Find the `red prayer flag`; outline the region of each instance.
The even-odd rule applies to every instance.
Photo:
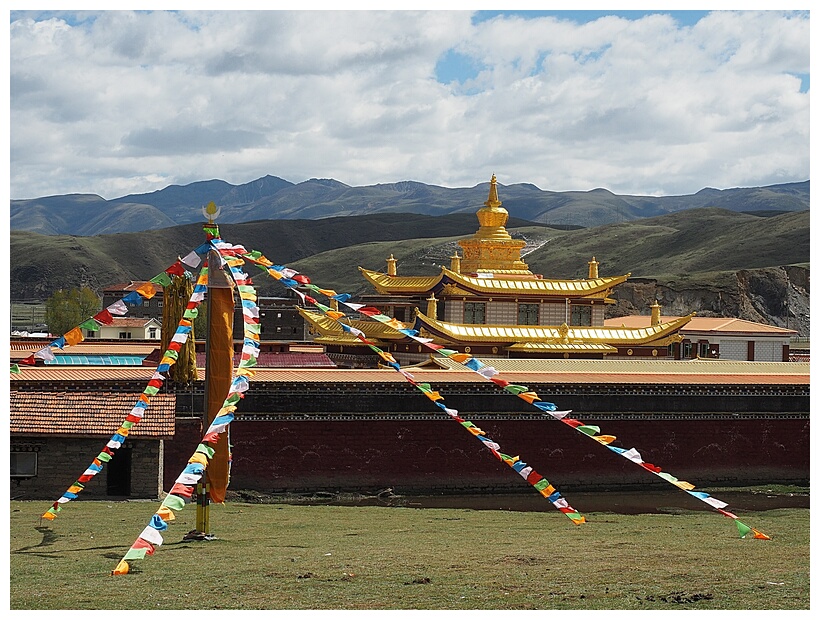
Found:
[[[112,316],[108,309],[103,309],[102,311],[92,317],[97,321],[102,324],[109,325],[113,324],[114,321]]]
[[[34,354],[33,354],[28,357],[19,361],[18,363],[21,364],[28,365],[32,365],[32,366],[36,364],[36,360]]]
[[[185,270],[180,261],[179,259],[178,261],[164,271],[170,275],[180,276],[184,274]]]

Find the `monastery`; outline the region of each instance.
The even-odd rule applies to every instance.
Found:
[[[497,181],[494,174],[491,179],[488,199],[476,213],[480,226],[475,234],[458,242],[464,255],[452,254],[450,267],[433,276],[398,275],[397,260],[391,255],[387,260],[386,273],[359,268],[363,276],[375,289],[377,294],[363,296],[361,301],[400,321],[436,343],[484,357],[525,358],[601,359],[605,357],[680,359],[680,330],[695,314],[661,322],[660,304],[653,304],[650,325],[640,327],[606,326],[604,319],[606,305],[616,303],[609,297],[614,287],[626,281],[630,274],[603,277],[598,274],[599,263],[592,257],[587,278],[574,280],[552,279],[531,272],[520,256],[526,241],[513,239],[505,227],[509,214],[498,197]],[[357,358],[373,359],[367,347],[325,315],[306,309],[299,309],[317,339],[338,362],[355,365]],[[399,331],[387,325],[351,318],[349,325],[365,332],[380,348],[407,362],[420,361],[426,357],[421,346]]]

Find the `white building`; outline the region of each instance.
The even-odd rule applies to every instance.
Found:
[[[161,322],[154,318],[113,317],[114,321],[112,325],[100,325],[99,331],[95,331],[83,330],[85,339],[108,339],[131,340],[159,340],[161,337]]]

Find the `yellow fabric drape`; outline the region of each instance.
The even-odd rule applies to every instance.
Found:
[[[233,365],[233,321],[234,305],[233,290],[229,288],[209,288],[208,293],[210,297],[209,320],[209,358],[207,370],[208,379],[207,410],[207,428],[217,416],[226,398],[232,381]],[[229,454],[228,433],[221,433],[206,471],[207,480],[210,486],[210,501],[224,504],[229,477]]]

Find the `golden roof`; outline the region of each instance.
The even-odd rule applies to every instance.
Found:
[[[301,307],[297,307],[300,314],[321,336],[315,339],[318,342],[347,343],[345,342],[363,344],[356,336],[344,330],[338,322],[324,314],[311,311]],[[356,320],[344,318],[343,322],[347,325],[364,333],[369,340],[377,341],[394,341],[406,339],[407,335],[386,324],[374,321]]]
[[[575,298],[605,298],[613,287],[627,280],[631,274],[609,277],[601,277],[593,279],[565,280],[530,277],[481,277],[467,276],[442,267],[442,272],[436,276],[393,276],[359,267],[360,271],[379,293],[384,295],[411,294],[427,294],[441,283],[445,284],[442,295],[472,294],[502,296],[500,295],[528,295],[540,297]]]
[[[600,343],[623,346],[656,343],[660,346],[680,339],[677,331],[693,317],[695,313],[666,323],[640,328],[629,328],[560,326],[509,325],[463,324],[450,323],[433,319],[417,311],[417,329],[422,328],[451,342],[521,343],[576,344]]]
[[[376,289],[381,294],[391,295],[392,294],[407,294],[424,293],[428,292],[436,286],[441,280],[442,274],[434,276],[393,276],[359,267],[360,271],[364,276]]]
[[[453,284],[476,293],[490,295],[513,294],[517,295],[526,294],[545,297],[581,297],[606,296],[611,288],[627,280],[631,274],[611,277],[601,277],[593,279],[569,280],[563,280],[539,278],[516,278],[480,277],[467,276],[442,267],[443,276],[442,281]]]

